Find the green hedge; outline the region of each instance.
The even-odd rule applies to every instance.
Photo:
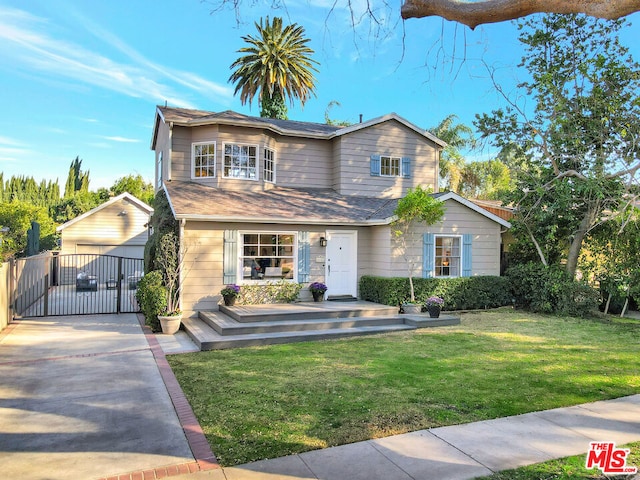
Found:
[[[564,270],[556,266],[547,267],[539,263],[525,263],[514,266],[506,272],[517,306],[522,307],[534,312],[548,313],[581,317],[590,315],[597,310],[600,299],[599,292],[583,282],[574,281]]]
[[[510,291],[508,278],[493,276],[435,279],[413,278],[416,300],[425,301],[429,296],[436,295],[442,297],[445,302],[443,310],[463,310],[493,308],[512,304],[512,296]],[[400,305],[409,299],[409,278],[394,277],[390,278],[385,277],[363,276],[360,281],[360,297],[364,300],[393,306]]]

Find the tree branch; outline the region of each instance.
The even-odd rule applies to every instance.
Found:
[[[405,0],[401,10],[402,19],[437,16],[464,24],[473,29],[479,24],[493,23],[511,20],[536,13],[584,13],[591,16],[607,19],[615,19],[640,10],[640,3],[636,0],[490,0],[471,2],[464,0]]]

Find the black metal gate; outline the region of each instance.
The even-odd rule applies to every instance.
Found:
[[[57,255],[49,253],[23,259],[16,260],[14,276],[14,296],[13,303],[15,315],[26,317],[138,312],[139,308],[135,296],[138,284],[143,275],[143,260],[105,255],[89,254],[75,254]]]

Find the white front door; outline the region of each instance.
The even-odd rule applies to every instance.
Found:
[[[357,231],[327,231],[326,264],[326,283],[328,288],[327,295],[329,296],[350,295],[356,298],[357,294]]]

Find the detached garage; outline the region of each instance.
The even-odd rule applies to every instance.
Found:
[[[57,231],[61,234],[61,254],[85,254],[108,255],[142,259],[144,255],[144,247],[148,238],[148,225],[154,209],[129,193],[124,193],[58,227]]]

